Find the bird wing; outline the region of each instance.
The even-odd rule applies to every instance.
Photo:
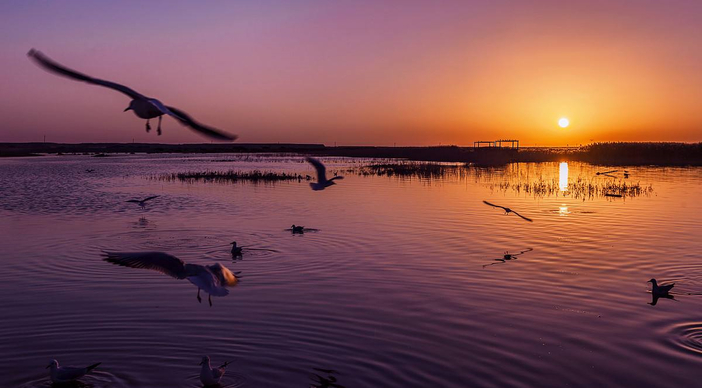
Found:
[[[237,136],[225,133],[225,132],[206,126],[196,121],[185,112],[174,107],[166,106],[155,98],[147,100],[160,110],[164,114],[166,114],[174,118],[183,124],[204,135],[217,140],[226,140],[231,141],[236,140]]]
[[[89,76],[67,68],[52,60],[39,51],[32,48],[27,55],[43,68],[49,71],[77,80],[109,88],[120,92],[128,96],[133,99],[144,99],[146,97],[128,87],[112,82],[95,78]]]
[[[212,368],[212,370],[211,370],[213,378],[218,379],[220,379],[225,373],[225,369],[224,367],[221,367],[217,368]]]
[[[521,215],[515,211],[512,210],[512,214],[513,213],[523,219],[529,222],[533,222],[533,220],[524,216]]]
[[[174,256],[161,252],[103,252],[104,260],[111,263],[127,267],[149,269],[163,273],[177,279],[184,279],[187,277],[186,264],[180,259]]]
[[[318,182],[323,182],[327,181],[326,176],[326,168],[320,161],[316,159],[311,157],[307,157],[306,160],[307,161],[316,169]]]
[[[153,199],[159,197],[159,195],[154,196],[148,197],[142,200],[141,202],[145,202]]]
[[[142,201],[135,199],[131,199],[133,200],[128,200],[124,202],[131,203],[139,203]]]
[[[483,199],[483,203],[484,203],[490,206],[500,208],[506,210],[506,208],[502,206],[496,205],[484,200]]]

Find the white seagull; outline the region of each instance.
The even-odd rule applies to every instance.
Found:
[[[317,182],[311,182],[310,185],[311,188],[316,191],[323,190],[328,187],[335,184],[334,180],[343,179],[343,176],[336,176],[329,179],[326,178],[326,169],[324,165],[317,159],[310,157],[305,158],[309,163],[313,165],[316,170],[317,174]]]
[[[204,356],[200,364],[201,366],[200,377],[200,381],[206,386],[210,386],[218,384],[225,373],[225,368],[232,362],[228,361],[217,368],[212,368],[210,365],[210,359],[208,356]]]
[[[109,88],[120,92],[126,95],[132,99],[129,105],[124,111],[132,110],[139,118],[146,119],[146,131],[149,132],[151,128],[148,120],[158,117],[158,122],[157,133],[161,136],[161,121],[164,114],[173,117],[181,123],[204,135],[217,140],[224,140],[233,141],[238,137],[199,123],[193,119],[186,113],[174,107],[166,106],[157,99],[147,97],[125,86],[113,82],[91,77],[65,67],[52,60],[39,51],[32,49],[26,54],[39,65],[48,71],[80,81]]]
[[[76,367],[59,367],[58,361],[54,359],[50,363],[45,369],[50,369],[50,378],[52,382],[57,384],[70,382],[81,378],[90,372],[102,363],[97,363],[89,366],[80,368]]]
[[[110,252],[103,252],[104,260],[111,263],[127,267],[149,269],[163,273],[177,279],[186,279],[198,287],[197,300],[201,303],[200,289],[209,294],[208,301],[210,306],[212,306],[211,296],[225,296],[229,294],[227,287],[234,287],[238,282],[237,276],[219,263],[207,266],[195,264],[187,264],[177,257],[161,252],[134,252],[130,253]]]
[[[134,199],[125,201],[128,203],[136,203],[143,209],[145,208],[146,204],[146,202],[158,197],[160,196],[158,195],[154,196],[148,197],[147,198],[139,200],[140,199]]]

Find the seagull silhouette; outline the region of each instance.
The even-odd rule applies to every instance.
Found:
[[[158,195],[149,197],[146,198],[141,200],[137,199],[128,200],[125,202],[130,203],[136,203],[143,209],[145,208],[146,204],[146,202],[158,197],[160,196]]]
[[[314,191],[318,191],[323,190],[328,187],[335,184],[334,180],[343,179],[343,176],[336,176],[329,179],[326,178],[326,167],[317,159],[310,157],[305,158],[309,163],[313,165],[316,170],[317,174],[317,182],[311,182],[310,186]]]
[[[217,368],[212,368],[210,365],[210,359],[208,356],[204,356],[200,364],[201,366],[200,376],[200,380],[204,386],[212,386],[218,384],[225,373],[225,369],[232,361],[227,361]]]
[[[98,363],[85,367],[60,367],[57,360],[53,359],[50,363],[45,369],[50,369],[50,378],[52,382],[58,384],[70,382],[81,378],[90,372],[102,363]]]
[[[530,219],[521,215],[515,211],[509,208],[493,204],[489,202],[484,200],[483,203],[487,204],[487,205],[505,210],[505,214],[513,213],[519,217],[529,222],[533,222],[534,221]]]
[[[103,256],[105,261],[121,266],[154,270],[170,276],[176,279],[186,279],[198,287],[197,300],[201,303],[200,289],[209,294],[208,301],[210,306],[212,306],[211,296],[225,296],[229,294],[227,287],[232,287],[239,283],[235,273],[218,263],[207,266],[195,264],[187,264],[177,257],[161,252],[133,252],[129,253],[111,252],[104,252]]]
[[[137,92],[130,88],[113,82],[91,77],[65,67],[52,60],[39,51],[32,49],[26,54],[40,66],[49,71],[72,79],[109,88],[120,92],[126,95],[132,99],[129,105],[124,111],[132,110],[139,118],[146,119],[146,132],[152,130],[148,120],[158,117],[158,122],[157,133],[161,136],[161,121],[164,114],[174,118],[184,125],[201,134],[216,140],[224,140],[233,141],[238,137],[198,123],[186,113],[174,107],[167,106],[156,99],[147,97]]]
[[[673,283],[666,285],[658,285],[658,284],[655,278],[651,278],[648,282],[652,283],[652,294],[659,296],[665,296],[669,295],[669,291],[674,287],[674,283]]]

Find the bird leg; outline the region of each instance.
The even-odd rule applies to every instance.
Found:
[[[161,127],[162,116],[158,116],[158,120],[157,133],[159,137],[162,134]]]
[[[200,289],[201,288],[198,288],[197,297],[198,302],[200,302],[201,304]]]
[[[209,306],[212,307],[211,295],[211,293],[208,297]]]
[[[147,134],[149,131],[150,133],[151,127],[149,123],[149,119],[147,119],[146,126],[145,126]]]

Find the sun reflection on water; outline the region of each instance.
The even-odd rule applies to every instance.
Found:
[[[568,191],[568,163],[566,162],[562,162],[560,163],[559,172],[559,183],[560,191]]]

